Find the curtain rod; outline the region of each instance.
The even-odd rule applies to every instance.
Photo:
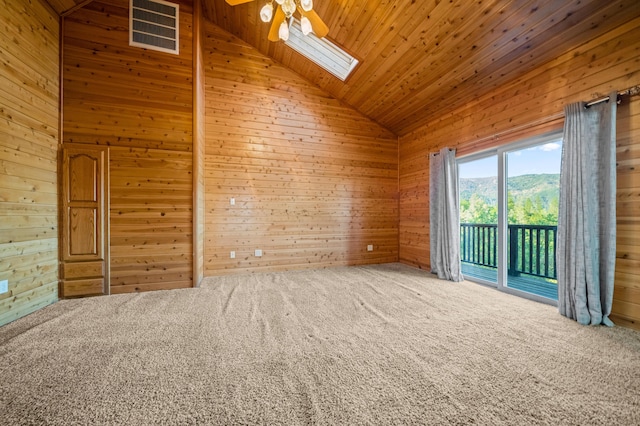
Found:
[[[637,85],[624,90],[617,93],[618,99],[616,100],[619,104],[620,101],[619,97],[622,96],[627,95],[631,96],[640,94],[640,85]],[[588,108],[594,105],[604,102],[608,102],[610,99],[609,95],[589,102],[585,104],[585,108]]]

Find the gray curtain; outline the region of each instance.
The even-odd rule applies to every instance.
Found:
[[[566,106],[560,182],[560,197],[557,242],[558,307],[561,314],[584,324],[602,324],[613,326],[610,316],[613,296],[616,242],[616,136],[616,103],[617,93],[612,93],[610,101],[585,108],[584,102]]]
[[[430,260],[432,272],[437,274],[439,278],[454,281],[460,281],[464,280],[461,270],[460,247],[460,237],[457,166],[455,159],[455,151],[444,148],[437,154],[430,154],[430,175],[429,179],[430,203]]]

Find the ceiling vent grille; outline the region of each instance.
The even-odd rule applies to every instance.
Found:
[[[176,54],[179,54],[179,5],[161,0],[130,0],[130,45],[155,50]]]

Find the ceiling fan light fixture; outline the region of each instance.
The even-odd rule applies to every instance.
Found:
[[[279,38],[284,41],[288,41],[290,33],[289,30],[289,26],[287,20],[285,19],[280,25],[278,35],[279,33]]]
[[[272,2],[270,2],[265,4],[262,8],[260,12],[260,17],[262,21],[266,23],[270,22],[273,16],[273,6]]]
[[[296,30],[300,35],[309,36],[317,35],[319,39],[323,39],[329,32],[329,28],[322,20],[313,9],[313,0],[260,0],[259,16],[261,21],[270,24],[267,40],[274,42],[281,40],[287,41],[290,36],[291,25],[295,21],[297,26]],[[251,2],[255,2],[255,0],[224,0],[227,4],[234,6]],[[151,1],[149,0],[130,0],[133,1]]]
[[[310,20],[305,16],[303,16],[300,21],[301,29],[302,32],[305,36],[312,32],[312,26]]]
[[[302,9],[306,12],[308,12],[312,10],[313,6],[313,0],[300,0],[300,5]]]

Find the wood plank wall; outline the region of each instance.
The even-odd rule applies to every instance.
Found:
[[[616,323],[626,325],[640,330],[640,95],[626,99],[618,108],[617,133],[617,230],[616,271],[614,289],[613,318]],[[640,55],[636,53],[635,69],[640,69]],[[640,51],[640,41],[636,46],[636,52]],[[640,31],[637,31],[636,40],[640,40]],[[636,75],[636,84],[640,84],[640,78]]]
[[[0,8],[0,25],[3,33],[0,37],[0,280],[8,280],[8,292],[0,295],[0,326],[57,301],[58,279],[58,206],[57,163],[59,136],[59,22],[57,14],[42,0],[35,0],[30,2],[4,2]]]
[[[397,231],[398,221],[397,189],[398,185],[397,139],[394,135],[219,28],[207,23],[205,46],[206,97],[206,126],[205,185],[206,189],[205,274],[212,275],[239,272],[293,269],[339,265],[367,264],[397,261],[398,249]],[[254,257],[255,249],[263,250],[263,257]],[[235,251],[236,259],[230,259],[230,251]],[[369,244],[373,245],[373,252],[366,251]],[[235,206],[230,205],[230,198],[235,198]]]
[[[193,90],[192,31],[193,9],[191,0],[173,1],[180,4],[180,56],[128,46],[129,0],[97,0],[65,17],[63,48],[64,55],[63,80],[64,102],[63,142],[110,145],[111,205],[110,214],[111,292],[116,293],[188,287],[192,286],[193,258],[193,185],[192,178]]]
[[[428,154],[446,146],[457,148],[458,156],[500,145],[562,125],[562,120],[509,135],[509,129],[521,128],[562,112],[566,104],[608,94],[611,90],[620,90],[640,84],[640,20],[636,19],[555,59],[547,64],[451,113],[430,122],[420,129],[400,138],[400,241],[399,256],[401,262],[425,269],[429,269]],[[618,110],[618,243],[614,305],[615,320],[623,324],[637,327],[640,323],[640,173],[640,99],[636,97],[625,100]],[[502,138],[494,139],[489,136],[507,132]]]

